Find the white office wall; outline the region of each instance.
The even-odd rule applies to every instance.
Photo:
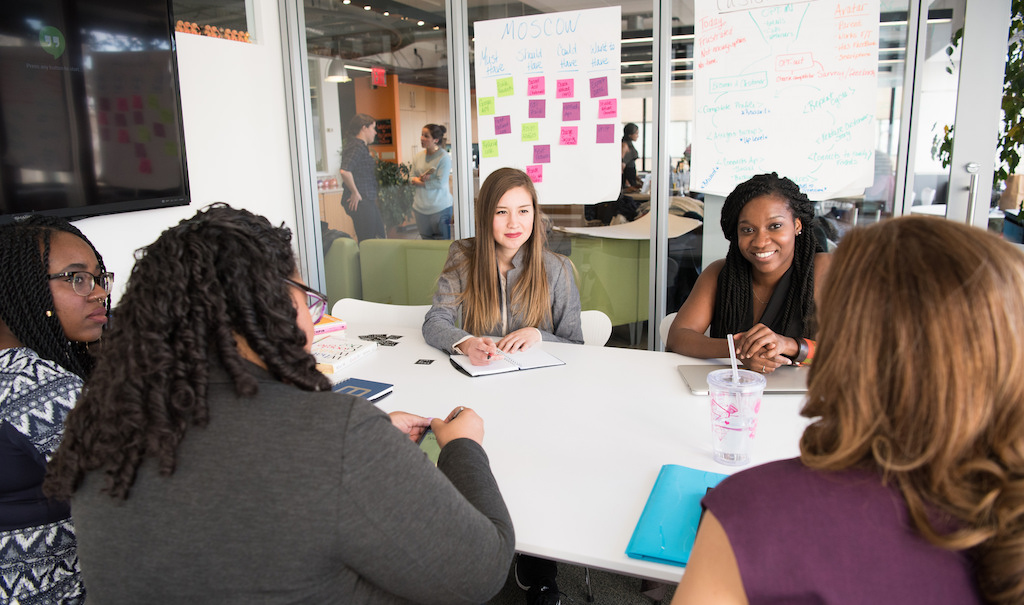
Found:
[[[264,215],[275,224],[285,223],[294,232],[296,221],[283,82],[282,53],[276,2],[256,2],[255,8],[261,34],[257,45],[187,34],[177,34],[179,75],[189,179],[192,202],[190,206],[159,209],[88,218],[75,223],[91,240],[103,256],[108,269],[116,272],[115,302],[120,297],[134,262],[133,251],[152,242],[164,230],[209,204],[220,201]]]

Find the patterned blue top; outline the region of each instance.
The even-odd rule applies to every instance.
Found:
[[[60,444],[65,418],[74,406],[83,384],[82,379],[55,363],[41,358],[29,348],[0,349],[0,468],[5,469],[0,475],[0,603],[57,603],[76,604],[84,601],[84,589],[81,583],[74,530],[67,505],[47,500],[41,490],[47,463]]]

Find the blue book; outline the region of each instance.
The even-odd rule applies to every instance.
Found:
[[[628,557],[684,567],[690,555],[702,515],[701,500],[708,490],[724,479],[727,475],[693,469],[677,465],[663,465],[626,550]]]
[[[394,386],[393,384],[384,383],[354,378],[349,378],[334,385],[332,389],[334,392],[347,394],[363,398],[371,401],[375,401],[391,393]]]

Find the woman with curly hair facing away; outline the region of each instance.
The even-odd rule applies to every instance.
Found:
[[[515,545],[511,522],[481,446],[483,421],[469,408],[449,422],[434,418],[431,426],[443,448],[436,468],[410,439],[424,430],[428,421],[405,413],[392,421],[366,400],[333,393],[309,352],[315,319],[321,317],[326,299],[300,282],[288,231],[246,211],[218,204],[166,231],[151,245],[140,251],[114,324],[81,402],[68,419],[65,438],[47,477],[46,490],[57,498],[73,496],[84,582],[93,600],[108,604],[165,601],[197,603],[480,603],[502,588]]]
[[[0,563],[0,603],[82,603],[85,596],[80,577],[75,534],[68,505],[45,498],[42,488],[47,465],[60,442],[66,417],[73,407],[94,364],[87,346],[100,338],[108,319],[109,293],[113,280],[96,249],[78,229],[60,218],[34,216],[20,223],[0,226],[0,340]]]
[[[672,323],[666,345],[669,350],[692,357],[703,358],[729,357],[727,334],[734,334],[737,355],[749,369],[768,374],[780,366],[809,361],[814,355],[816,285],[822,283],[832,258],[823,252],[812,231],[814,205],[791,180],[773,173],[758,175],[737,186],[725,201],[721,218],[722,231],[730,244],[726,259],[714,262],[704,270]],[[710,338],[704,335],[710,326]]]
[[[1024,362],[1024,254],[984,231],[929,217],[906,217],[850,232],[840,245],[821,297],[819,354],[809,374],[809,393],[802,415],[813,420],[800,439],[801,458],[763,465],[728,478],[703,499],[707,510],[674,603],[1024,603],[1024,382],[1015,378]]]
[[[422,335],[430,345],[450,353],[468,355],[473,365],[486,365],[502,352],[512,353],[526,349],[544,339],[582,344],[581,309],[579,295],[568,259],[545,249],[545,236],[535,188],[527,174],[515,168],[500,168],[486,178],[476,199],[475,216],[476,237],[453,242],[430,309],[425,316]],[[500,336],[496,344],[489,336]]]

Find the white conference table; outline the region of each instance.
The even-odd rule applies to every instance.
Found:
[[[446,354],[425,344],[418,328],[349,323],[347,339],[372,334],[402,335],[397,346],[380,348],[342,370],[340,378],[354,377],[395,384],[393,393],[377,403],[385,411],[401,410],[429,417],[445,417],[455,406],[466,405],[477,411],[485,421],[484,446],[515,526],[516,551],[598,569],[674,583],[680,579],[684,568],[628,558],[624,552],[662,464],[678,464],[708,471],[731,473],[761,463],[799,455],[798,440],[808,421],[798,415],[804,397],[797,395],[767,395],[762,403],[751,465],[743,467],[720,466],[711,457],[709,397],[692,395],[675,368],[682,363],[704,363],[671,353],[543,342],[544,349],[567,363],[563,366],[471,378],[455,370]],[[420,359],[435,360],[430,365],[416,365]]]

